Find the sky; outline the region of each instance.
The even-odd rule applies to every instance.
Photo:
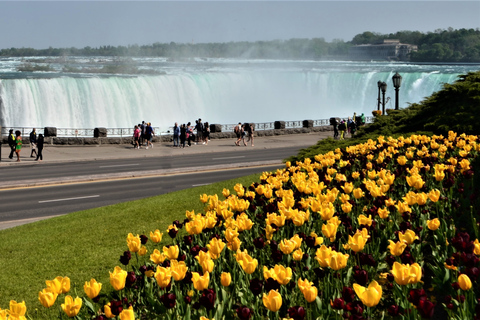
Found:
[[[328,42],[338,39],[349,42],[355,35],[368,31],[385,34],[408,30],[426,33],[441,29],[480,28],[480,1],[341,1],[158,1],[0,1],[0,49],[29,47],[37,49],[77,47],[75,48],[128,45],[147,45],[155,43],[193,43],[284,40],[295,38],[323,38]]]

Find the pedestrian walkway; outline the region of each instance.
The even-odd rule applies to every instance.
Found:
[[[16,162],[15,157],[12,161],[8,157],[10,150],[9,145],[2,144],[0,167],[3,166],[40,165],[43,163],[66,162],[118,159],[129,159],[141,157],[159,157],[177,155],[188,155],[202,153],[234,151],[242,152],[247,149],[268,150],[267,149],[299,146],[303,146],[307,147],[316,144],[318,141],[332,136],[332,132],[329,131],[325,132],[316,132],[305,134],[295,134],[255,137],[254,146],[248,145],[235,146],[236,139],[212,139],[207,145],[199,144],[183,148],[172,147],[173,143],[156,143],[153,148],[148,148],[135,149],[130,145],[115,145],[111,144],[107,145],[81,146],[70,145],[62,146],[54,146],[46,145],[43,150],[43,161],[39,162],[34,158],[30,158],[30,148],[26,144],[21,153],[21,162]]]

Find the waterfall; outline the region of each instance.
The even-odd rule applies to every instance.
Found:
[[[371,111],[376,109],[378,93],[377,81],[385,81],[388,85],[386,96],[391,98],[385,108],[394,108],[395,94],[391,79],[396,70],[403,76],[399,97],[401,109],[411,103],[418,102],[442,88],[443,83],[453,83],[464,70],[439,71],[433,66],[429,69],[409,66],[381,67],[365,64],[360,68],[342,65],[324,67],[309,64],[292,68],[290,63],[285,69],[278,62],[274,68],[254,66],[248,67],[208,65],[202,68],[177,68],[172,72],[160,75],[130,76],[113,75],[109,76],[74,77],[62,76],[43,78],[0,78],[0,125],[12,127],[39,127],[52,126],[62,128],[83,128],[106,127],[111,128],[130,127],[144,120],[164,131],[175,122],[184,123],[200,118],[205,122],[228,124],[243,122],[271,122],[277,120],[325,119],[333,116],[346,117],[356,114],[371,115]]]

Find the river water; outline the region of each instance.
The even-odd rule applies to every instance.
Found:
[[[461,74],[480,70],[480,64],[459,65],[437,64],[410,64],[397,62],[301,61],[215,59],[191,59],[179,61],[170,61],[164,58],[137,58],[122,60],[111,58],[69,57],[64,61],[47,58],[0,58],[0,125],[4,127],[32,127],[89,128],[100,127],[115,128],[130,127],[144,120],[164,131],[175,122],[184,123],[200,118],[211,123],[231,124],[241,122],[266,122],[347,117],[355,113],[370,116],[372,110],[376,110],[378,94],[377,81],[385,81],[388,85],[386,96],[391,98],[385,108],[394,108],[395,93],[391,78],[397,72],[403,77],[399,98],[401,108],[420,101],[434,92],[440,90],[445,83],[453,83]],[[77,68],[99,68],[117,63],[127,64],[154,75],[62,73],[62,68],[66,65]],[[17,68],[26,63],[50,66],[51,72],[18,72]]]

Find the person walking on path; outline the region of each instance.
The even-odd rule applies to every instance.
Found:
[[[30,157],[34,158],[32,157],[38,156],[36,149],[37,145],[37,141],[36,130],[34,127],[33,129],[29,136],[30,147],[31,149],[31,153]],[[35,156],[32,154],[35,153]]]
[[[9,159],[13,159],[13,155],[16,151],[16,140],[15,136],[13,132],[13,129],[10,129],[9,132],[8,139],[8,143],[11,149],[10,156],[9,154]]]
[[[34,160],[37,161],[42,161],[43,159],[43,153],[42,155],[44,143],[44,138],[42,134],[39,134],[37,142],[37,146],[38,150],[36,159]]]
[[[346,128],[346,125],[344,120],[341,120],[341,122],[338,128],[340,131],[340,140],[344,140],[344,136]]]
[[[204,145],[208,145],[208,143],[210,136],[210,132],[209,123],[207,122],[206,121],[203,127],[203,143]]]
[[[136,125],[134,128],[134,132],[133,136],[134,140],[134,149],[139,149],[140,147],[140,142],[141,132],[140,128]]]
[[[180,139],[181,147],[184,148],[185,148],[186,134],[186,128],[185,124],[182,124],[180,130]]]
[[[199,118],[200,119],[196,120],[195,131],[196,129],[196,144],[197,144],[203,141],[203,135],[204,127],[201,119]]]
[[[16,139],[15,137],[16,145],[16,150],[15,150],[17,158],[17,162],[20,162],[20,153],[22,146],[22,142],[21,133],[18,129],[16,132],[15,130]]]
[[[235,145],[238,146],[239,146],[239,144],[242,139],[242,124],[240,122],[234,127],[234,131],[236,135],[237,141],[236,139]]]
[[[177,123],[176,121],[173,130],[173,146],[176,147],[180,147],[179,139],[180,137],[180,128]]]
[[[252,123],[248,124],[245,124],[247,129],[248,136],[247,143],[248,145],[248,142],[252,142],[251,143],[252,148],[254,145],[254,124]]]
[[[147,146],[146,149],[148,149],[149,145],[152,149],[153,148],[153,144],[152,142],[154,134],[154,131],[152,127],[150,122],[149,122],[146,127],[146,131],[145,135],[146,145]]]
[[[332,121],[334,133],[334,139],[337,139],[339,135],[338,126],[338,122],[336,118],[332,118]]]

